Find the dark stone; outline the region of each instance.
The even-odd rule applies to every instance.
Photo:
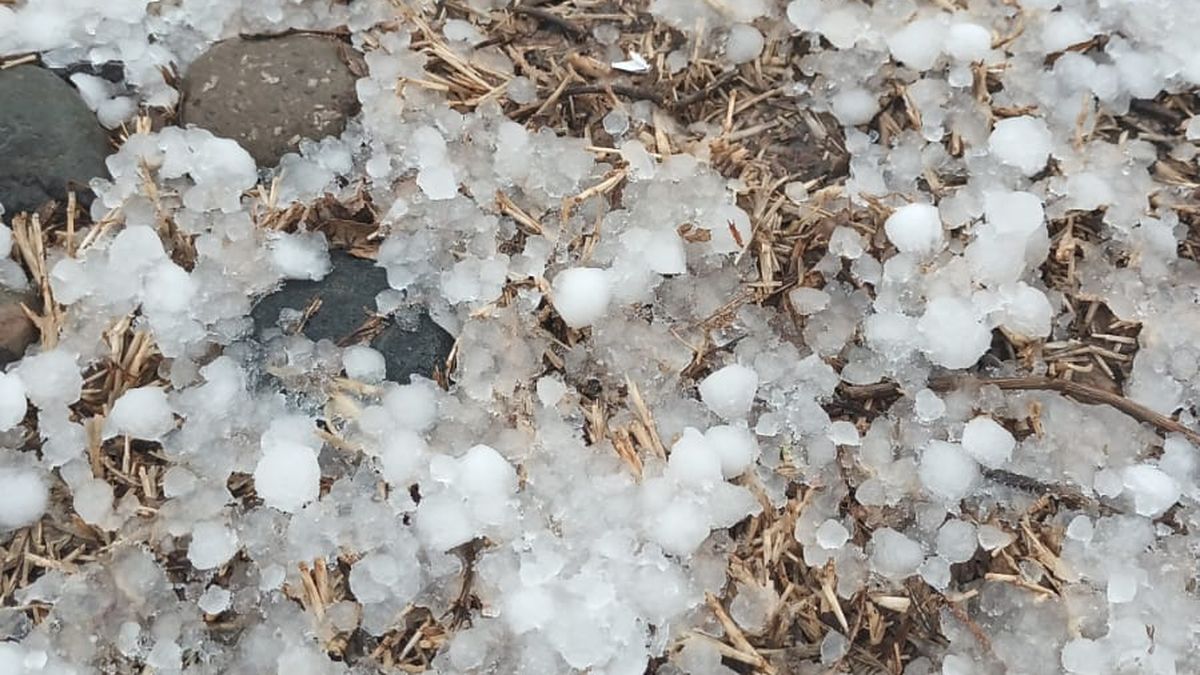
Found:
[[[341,133],[345,128],[347,118],[356,113],[359,107],[355,86],[356,79],[343,57],[344,44],[333,39],[310,35],[292,35],[270,39],[231,39],[216,44],[189,66],[184,82],[181,122],[204,128],[219,136],[235,139],[263,166],[275,166],[285,153],[295,151],[303,138],[317,139]]]
[[[321,302],[320,309],[304,324],[303,335],[314,341],[325,339],[344,345],[373,315],[376,294],[389,288],[385,271],[372,262],[337,251],[331,253],[332,271],[319,282],[296,280],[286,282],[280,290],[263,298],[251,311],[257,337],[262,338],[273,328],[277,328],[281,310],[290,309],[302,312],[319,296]],[[453,337],[433,321],[424,311],[414,321],[402,322],[387,320],[369,344],[382,353],[386,361],[388,378],[403,383],[413,374],[431,378],[436,367],[443,367],[454,342]]]
[[[118,84],[124,81],[124,64],[119,61],[109,61],[98,64],[83,62],[51,69],[66,81],[70,82],[70,76],[78,73],[82,73],[102,78],[114,84]]]
[[[0,200],[8,214],[36,209],[50,199],[63,200],[70,189],[84,194],[92,177],[107,176],[105,159],[110,152],[109,137],[74,89],[51,71],[34,66],[26,65],[0,71]]]
[[[22,358],[26,350],[38,337],[38,330],[21,308],[22,303],[35,312],[40,308],[36,294],[31,291],[21,292],[0,288],[0,368]]]

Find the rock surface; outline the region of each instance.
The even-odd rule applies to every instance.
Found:
[[[235,139],[263,166],[274,166],[286,152],[295,151],[302,138],[318,139],[342,133],[348,119],[359,107],[355,87],[356,78],[343,59],[341,43],[332,39],[310,35],[292,35],[273,39],[230,39],[215,45],[191,65],[185,78],[181,122],[204,128],[219,136]]]
[[[21,292],[0,288],[0,368],[23,357],[26,348],[39,337],[35,326],[24,313],[21,308],[22,302],[34,310],[37,306],[36,296],[30,292]]]
[[[327,339],[337,343],[343,341],[366,323],[376,306],[375,298],[377,294],[389,288],[385,271],[371,261],[353,257],[342,252],[331,252],[332,270],[322,281],[295,280],[286,282],[280,290],[262,299],[252,311],[256,334],[261,337],[277,325],[281,310],[287,309],[304,311],[315,298],[321,298],[320,309],[305,323],[302,333],[313,341]],[[369,344],[384,355],[388,378],[405,384],[412,373],[431,378],[435,367],[442,367],[454,343],[454,338],[422,311],[415,321],[401,322],[389,320]]]
[[[75,89],[52,72],[35,66],[24,65],[0,72],[0,201],[8,214],[35,209],[49,199],[64,199],[69,189],[83,191],[92,177],[106,175],[105,160],[110,151],[108,137]]]

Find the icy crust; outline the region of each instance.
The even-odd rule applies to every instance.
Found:
[[[252,159],[235,143],[195,128],[133,134],[108,161],[113,180],[97,182],[93,218],[106,224],[72,256],[53,252],[50,283],[68,318],[58,347],[29,356],[0,378],[0,428],[13,429],[32,411],[43,441],[41,453],[0,453],[0,531],[36,522],[63,490],[73,514],[114,541],[98,560],[47,572],[15,598],[53,607],[37,627],[22,614],[1,614],[0,673],[93,673],[112,663],[139,663],[159,673],[371,673],[330,658],[322,646],[356,628],[380,638],[416,606],[439,616],[455,605],[466,576],[480,607],[433,661],[436,672],[643,673],[649,658],[672,653],[666,672],[729,673],[711,642],[684,639],[696,626],[717,634],[702,604],[726,589],[730,525],[786,502],[787,473],[813,490],[792,531],[809,566],[832,566],[836,597],[897,589],[914,575],[937,592],[956,592],[952,566],[1003,552],[1017,540],[992,517],[1033,508],[1035,497],[991,479],[1000,470],[1076,491],[1097,508],[1063,508],[1052,523],[1065,532],[1060,555],[1022,559],[1020,581],[1033,586],[1052,574],[1062,597],[1040,600],[1016,583],[983,584],[969,626],[947,611],[940,617],[949,642],[937,663],[913,662],[911,673],[1028,672],[1189,672],[1198,669],[1193,581],[1197,449],[1176,434],[1163,439],[1111,408],[1081,405],[1051,394],[929,389],[931,370],[973,367],[1000,328],[1015,339],[1056,339],[1073,317],[1037,271],[1052,249],[1046,219],[1103,207],[1104,245],[1080,244],[1083,290],[1143,327],[1127,395],[1165,414],[1191,408],[1197,396],[1196,266],[1175,254],[1182,227],[1169,210],[1146,214],[1154,147],[1089,138],[1098,107],[1122,113],[1131,99],[1198,84],[1200,64],[1190,43],[1200,16],[1165,0],[1150,7],[1093,2],[976,3],[954,14],[906,2],[652,2],[650,11],[735,64],[755,58],[765,33],[809,41],[795,102],[844,123],[851,170],[845,200],[886,206],[881,236],[895,252],[876,260],[860,230],[840,226],[816,269],[823,287],[789,290],[787,313],[750,304],[737,309],[700,379],[683,379],[704,321],[724,308],[748,275],[751,217],[735,203],[738,189],[704,162],[705,149],[657,158],[631,136],[599,157],[583,141],[520,127],[487,103],[463,115],[430,90],[396,83],[425,75],[408,33],[375,27],[395,17],[392,3],[45,2],[0,7],[0,54],[42,50],[50,63],[124,61],[129,95],[150,106],[176,100],[157,67],[186,65],[211,41],[241,32],[348,25],[370,71],[357,85],[363,113],[341,138],[308,143],[282,161],[274,207],[339,191],[337,178],[365,181],[388,229],[378,257],[400,299],[379,298],[384,313],[422,302],[458,337],[455,385],[381,382],[378,354],[292,337],[269,353],[245,341],[251,299],[287,278],[321,278],[329,264],[323,236],[274,233],[256,225],[271,208]],[[129,315],[165,355],[164,383],[121,390],[96,433],[162,444],[162,505],[152,512],[94,476],[86,452],[90,430],[70,415],[85,386],[81,371],[110,351],[102,336]],[[633,472],[610,440],[589,437],[582,390],[595,381],[602,392],[637,389],[664,447]],[[824,407],[838,387],[887,379],[900,383],[904,396],[866,427],[831,420]],[[883,145],[863,128],[898,78],[922,124]],[[781,601],[776,590],[739,580],[729,609],[749,633],[766,627]],[[311,613],[295,600],[316,564],[347,566],[347,598]],[[1000,65],[992,105],[1021,112],[996,120],[973,93],[971,64]],[[265,363],[310,376],[310,385],[288,398],[261,387]],[[564,199],[615,178],[624,184],[616,209],[590,199],[563,213]],[[842,508],[849,500],[904,516],[864,533]],[[543,300],[568,327],[588,332],[570,347],[557,343],[538,321]],[[85,79],[77,83],[108,122],[123,121],[113,92]],[[849,651],[848,637],[831,630],[818,647],[821,662],[834,665]],[[499,192],[543,225],[533,233],[498,208]],[[962,184],[928,193],[926,170],[961,174]],[[1101,34],[1109,38],[1101,51],[1045,57]],[[617,399],[611,429],[638,421],[637,405]],[[194,240],[194,260],[186,267],[169,227]],[[447,24],[447,38],[468,53],[469,25]],[[605,122],[618,133],[643,124],[638,114]],[[213,636],[214,616],[237,622],[233,635]],[[512,72],[502,52],[483,50],[493,69]],[[1013,433],[1036,409],[1038,433]],[[254,499],[235,500],[232,486],[253,485]],[[524,227],[524,248],[500,247]],[[680,238],[681,222],[709,236]],[[473,0],[481,13],[502,3]],[[563,365],[548,373],[547,350]],[[799,209],[810,197],[788,189]]]

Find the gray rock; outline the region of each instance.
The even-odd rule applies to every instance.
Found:
[[[8,214],[36,209],[50,199],[64,200],[69,189],[85,192],[91,178],[107,175],[105,159],[110,152],[108,136],[74,89],[52,72],[35,66],[27,65],[0,71],[0,200]]]
[[[5,288],[0,288],[0,367],[6,366],[10,363],[22,358],[26,350],[39,336],[37,329],[21,308],[22,303],[34,311],[38,311],[40,303],[36,294],[31,291],[15,291]]]
[[[367,322],[376,305],[375,298],[378,293],[389,288],[385,271],[371,261],[353,257],[343,252],[336,251],[331,254],[333,264],[331,272],[319,282],[296,280],[286,282],[280,290],[263,298],[252,311],[256,334],[261,339],[278,325],[281,310],[290,309],[302,312],[317,298],[321,299],[320,309],[304,324],[303,335],[314,341],[325,339],[344,345],[350,343],[350,336]],[[382,329],[369,343],[385,356],[388,379],[406,383],[412,373],[431,378],[435,367],[443,367],[454,342],[453,337],[433,321],[427,313],[421,312],[415,321],[406,322],[386,321]]]
[[[343,132],[348,117],[356,113],[359,107],[355,86],[356,79],[343,58],[344,44],[332,39],[309,34],[266,39],[231,39],[218,43],[190,65],[185,77],[181,121],[204,128],[219,136],[235,139],[263,166],[274,166],[285,153],[295,151],[303,138],[318,139]]]

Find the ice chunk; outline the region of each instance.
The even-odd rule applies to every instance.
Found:
[[[203,521],[193,526],[191,543],[188,549],[188,560],[199,570],[214,569],[223,565],[231,559],[238,549],[238,537],[222,523],[213,521]]]
[[[843,547],[850,537],[850,533],[842,523],[834,519],[827,519],[816,529],[815,534],[816,542],[822,549],[829,550],[837,550]]]
[[[731,616],[741,629],[750,633],[759,633],[767,627],[767,623],[773,615],[779,603],[779,597],[773,588],[755,583],[742,583],[737,585],[737,595],[730,605]]]
[[[950,565],[948,561],[938,556],[933,556],[928,558],[923,562],[918,571],[924,581],[936,590],[943,591],[949,586],[951,579],[951,572]]]
[[[1087,675],[1109,671],[1112,658],[1102,643],[1083,637],[1079,637],[1067,642],[1064,646],[1061,653],[1061,661],[1064,671],[1076,675]]]
[[[21,423],[25,416],[28,408],[25,385],[21,377],[15,373],[0,373],[0,431],[6,431]]]
[[[343,354],[343,364],[348,378],[367,383],[378,383],[386,377],[386,363],[382,354],[373,348],[361,345],[354,345],[346,348]]]
[[[725,46],[725,56],[732,64],[740,64],[749,62],[757,58],[762,52],[764,45],[764,37],[753,25],[738,23],[731,28]]]
[[[232,595],[227,589],[215,585],[207,588],[199,599],[197,603],[201,610],[209,615],[217,615],[229,608],[231,603]]]
[[[988,140],[988,147],[993,156],[1002,163],[1016,168],[1027,176],[1034,175],[1044,168],[1051,152],[1052,136],[1045,122],[1038,118],[1025,115],[997,121]]]
[[[593,324],[607,313],[611,297],[610,274],[605,270],[587,267],[565,269],[555,277],[552,287],[552,303],[566,324],[573,328],[582,328]]]
[[[399,430],[387,435],[383,440],[380,452],[381,472],[383,479],[396,488],[406,487],[416,479],[428,448],[426,441],[416,433],[408,430]]]
[[[944,43],[945,25],[936,19],[929,18],[915,20],[891,34],[887,40],[888,47],[895,60],[915,70],[922,71],[932,68],[940,54]]]
[[[833,666],[838,662],[849,652],[850,646],[850,642],[846,637],[836,630],[830,630],[821,641],[820,650],[820,658],[822,665]]]
[[[888,238],[899,251],[922,256],[928,256],[940,250],[944,241],[944,234],[941,220],[937,208],[928,204],[914,203],[902,207],[893,212],[885,222],[885,231]]]
[[[754,436],[746,426],[718,425],[707,430],[704,435],[705,441],[720,459],[721,471],[724,478],[731,478],[741,475],[753,464],[758,454],[758,445]]]
[[[839,122],[845,126],[857,126],[870,122],[879,111],[879,104],[877,98],[870,92],[864,89],[856,87],[851,87],[840,91],[833,96],[831,100],[832,112]]]
[[[1013,534],[993,525],[987,524],[982,524],[977,531],[977,538],[980,546],[988,551],[992,551],[1006,547],[1016,540],[1016,536]]]
[[[438,416],[438,403],[436,386],[432,381],[415,379],[410,384],[397,386],[389,389],[383,398],[383,405],[396,423],[402,428],[420,432],[428,430],[436,424]]]
[[[1073,540],[1086,543],[1091,541],[1094,533],[1094,526],[1091,519],[1085,515],[1076,515],[1070,522],[1067,527],[1066,532],[1067,537]]]
[[[256,492],[267,506],[282,511],[292,513],[318,497],[320,486],[320,469],[316,454],[310,447],[286,438],[269,438],[264,436],[263,453],[256,466],[253,475]]]
[[[1041,199],[1028,192],[990,191],[984,193],[984,215],[999,235],[1027,238],[1043,225],[1045,217]]]
[[[962,448],[982,465],[992,468],[998,468],[1009,460],[1017,442],[1010,432],[990,417],[980,416],[969,421],[964,427],[962,435]]]
[[[918,473],[922,484],[927,491],[947,502],[957,502],[969,494],[979,479],[978,467],[959,445],[942,441],[935,440],[929,442],[924,448]]]
[[[29,468],[0,468],[0,531],[12,530],[32,524],[41,518],[47,507],[49,496],[48,488],[42,477],[36,470]]]
[[[889,527],[883,527],[873,533],[869,545],[871,565],[874,571],[893,580],[902,580],[916,573],[925,558],[920,544],[901,533]]]
[[[933,363],[948,368],[967,368],[974,364],[987,350],[991,343],[991,332],[985,324],[974,305],[968,300],[952,297],[940,297],[928,301],[923,316],[917,321],[917,328],[922,339],[924,352]]]
[[[951,25],[946,34],[945,45],[947,53],[956,60],[966,62],[978,62],[983,60],[991,50],[992,37],[990,31],[978,24],[966,22],[958,22]]]
[[[936,536],[936,550],[938,555],[951,563],[960,563],[969,560],[974,556],[979,545],[975,526],[968,522],[956,519],[949,519],[939,529]]]
[[[914,409],[919,419],[924,422],[930,422],[938,420],[945,414],[946,406],[942,399],[934,392],[931,389],[925,388],[917,392],[914,398]]]
[[[831,301],[831,296],[823,290],[807,287],[798,287],[788,293],[788,299],[794,311],[801,316],[808,316],[826,309]]]
[[[536,393],[539,400],[543,406],[552,407],[558,404],[567,393],[567,388],[561,379],[548,375],[538,379],[536,386]]]
[[[701,399],[710,410],[725,420],[742,419],[748,414],[753,404],[758,384],[758,375],[753,369],[737,364],[731,364],[711,374],[700,383],[699,388]]]
[[[1177,481],[1156,467],[1144,463],[1124,468],[1122,475],[1122,481],[1126,490],[1132,494],[1136,511],[1140,515],[1153,518],[1160,516],[1178,501],[1181,495],[1181,489]]]
[[[165,391],[161,387],[147,386],[127,390],[114,404],[106,423],[105,430],[106,437],[125,435],[144,440],[157,441],[176,427],[175,417]]]
[[[271,263],[280,274],[289,279],[321,280],[329,273],[332,267],[324,234],[319,232],[312,233],[281,233],[270,241]]]
[[[681,437],[672,447],[668,462],[667,475],[682,485],[703,489],[709,488],[717,482],[722,481],[722,465],[720,456],[710,447],[705,438],[698,430],[690,427],[685,429]]]
[[[861,444],[861,439],[857,427],[851,422],[842,420],[831,423],[827,436],[829,440],[838,445],[857,446]]]

